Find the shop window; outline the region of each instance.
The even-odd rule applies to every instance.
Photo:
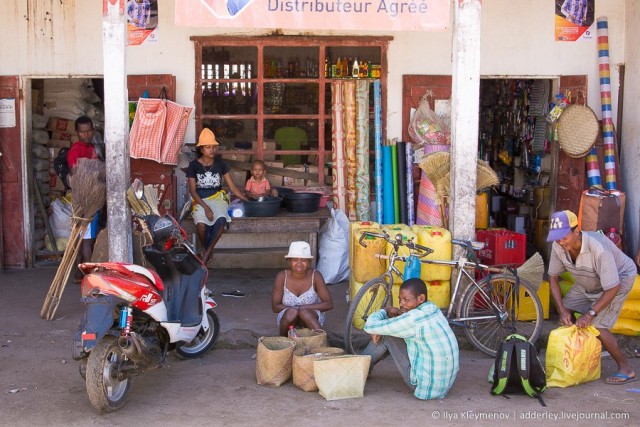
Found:
[[[232,166],[249,169],[249,161],[256,158],[273,162],[274,167],[292,168],[317,175],[306,181],[307,185],[325,183],[330,172],[332,123],[331,116],[331,81],[335,78],[377,78],[381,80],[382,92],[383,118],[385,113],[386,95],[387,46],[391,38],[387,37],[242,37],[194,37],[196,64],[196,87],[201,88],[196,94],[196,129],[198,133],[205,127],[212,129],[220,142],[220,155],[233,161]],[[354,72],[353,68],[356,61],[363,65]]]

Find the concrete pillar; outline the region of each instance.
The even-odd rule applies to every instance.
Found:
[[[480,58],[480,37],[482,0],[454,0],[452,100],[451,184],[449,206],[450,229],[454,238],[471,240],[475,239],[476,180],[479,102]]]
[[[130,212],[125,194],[130,182],[130,168],[128,126],[128,101],[126,67],[127,18],[124,12],[125,0],[103,0],[103,39],[105,126],[107,193],[107,206],[109,241],[109,261],[132,262],[132,245]]]

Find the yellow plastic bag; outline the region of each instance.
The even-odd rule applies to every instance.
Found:
[[[598,338],[599,332],[595,327],[581,328],[573,326],[562,326],[550,332],[546,354],[546,377],[548,387],[568,387],[595,380],[600,378],[601,370],[601,344]]]

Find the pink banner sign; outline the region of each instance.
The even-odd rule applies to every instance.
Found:
[[[365,30],[388,31],[429,31],[444,30],[449,28],[450,0],[175,0],[175,24],[180,26],[203,27],[266,28],[313,30]]]

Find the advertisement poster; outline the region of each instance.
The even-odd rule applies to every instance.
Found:
[[[16,115],[15,98],[4,98],[0,100],[0,128],[11,128],[16,126]]]
[[[140,45],[157,43],[159,40],[158,35],[158,0],[128,0],[126,4],[127,26],[128,45]]]
[[[451,0],[278,0],[175,0],[175,24],[180,26],[205,27],[260,28],[270,29],[274,28],[312,30],[366,30],[389,31],[431,31],[444,30],[450,27]]]
[[[594,38],[595,29],[591,28],[594,23],[594,14],[595,0],[555,0],[555,41],[564,41],[589,40]]]

